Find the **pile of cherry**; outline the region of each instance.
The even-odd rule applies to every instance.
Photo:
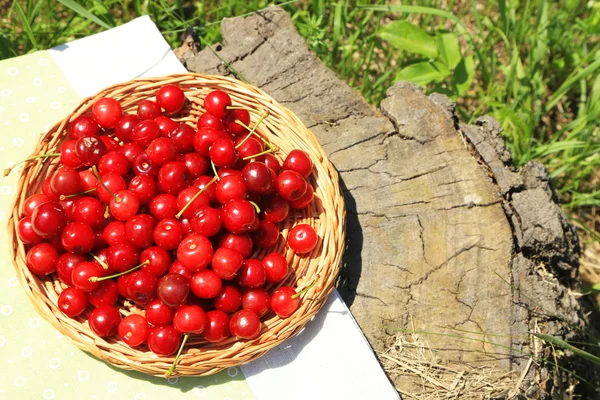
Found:
[[[58,308],[72,318],[93,307],[88,315],[89,328],[100,337],[117,336],[131,348],[147,342],[151,351],[160,356],[168,356],[179,350],[178,357],[189,335],[201,335],[207,342],[220,342],[231,336],[241,339],[254,339],[261,333],[261,318],[271,310],[284,319],[299,308],[298,292],[288,286],[282,286],[270,294],[264,288],[288,278],[288,263],[282,254],[273,252],[260,259],[250,258],[256,248],[267,249],[275,245],[280,234],[277,224],[286,219],[291,210],[307,207],[313,200],[313,189],[306,180],[314,166],[308,155],[300,150],[290,151],[282,165],[272,153],[278,149],[257,134],[256,128],[267,115],[232,105],[230,96],[222,91],[212,91],[204,99],[205,112],[198,120],[197,129],[168,117],[181,112],[187,99],[177,85],[165,85],[157,92],[156,101],[145,99],[138,102],[137,114],[124,114],[119,101],[104,97],[94,103],[91,115],[80,115],[68,125],[69,138],[63,143],[59,153],[41,155],[36,157],[60,157],[60,166],[43,183],[42,192],[27,197],[17,229],[18,237],[28,248],[26,262],[30,271],[40,276],[56,273],[67,287],[58,296]],[[310,253],[319,239],[313,228],[306,224],[298,224],[289,231],[286,244],[297,254]],[[123,318],[117,306],[123,299],[135,303],[143,313],[131,313]],[[261,116],[254,127],[250,127],[250,111]]]

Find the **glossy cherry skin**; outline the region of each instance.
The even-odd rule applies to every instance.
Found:
[[[233,167],[238,159],[238,155],[233,140],[226,138],[219,138],[211,146],[209,151],[209,155],[211,160],[216,166],[221,167]]]
[[[116,198],[114,197],[110,199],[109,206],[111,215],[116,219],[121,221],[125,221],[130,218],[136,214],[138,210],[140,205],[139,201],[135,195],[131,191],[127,190],[122,190],[115,193]]]
[[[72,214],[74,218],[74,221],[84,223],[88,225],[92,228],[95,228],[99,226],[105,221],[104,214],[105,209],[100,201],[95,198],[86,196],[76,199],[73,205]]]
[[[47,196],[41,193],[33,194],[26,199],[23,205],[22,214],[25,216],[32,216],[33,212],[34,212],[35,208],[41,204],[46,203],[50,201]]]
[[[142,120],[153,120],[158,117],[162,114],[160,107],[156,102],[147,99],[143,99],[138,103],[137,116]]]
[[[223,206],[222,209],[221,214],[223,225],[229,232],[237,234],[249,232],[253,230],[258,219],[253,205],[249,201],[241,199],[233,199]]]
[[[170,265],[168,273],[173,274],[179,274],[183,276],[190,282],[192,278],[194,274],[195,273],[187,269],[177,260],[176,260]]]
[[[234,199],[245,199],[247,194],[247,188],[244,180],[242,177],[235,175],[228,175],[223,177],[218,181],[216,186],[215,193],[217,199],[221,204],[225,204]]]
[[[157,177],[161,166],[152,163],[145,152],[143,152],[135,157],[132,163],[132,168],[133,172],[137,175],[146,175],[155,178]]]
[[[72,281],[74,286],[86,292],[90,292],[95,289],[99,286],[100,282],[94,282],[90,281],[91,277],[100,278],[103,274],[103,269],[95,263],[85,261],[78,264],[74,267],[72,274]]]
[[[203,113],[199,118],[197,123],[197,127],[199,128],[206,127],[211,128],[217,130],[222,130],[225,128],[221,119],[216,117],[209,113]]]
[[[76,140],[82,137],[91,136],[99,136],[99,128],[95,121],[89,116],[85,115],[81,115],[71,122],[69,126],[69,135],[71,139]]]
[[[166,250],[172,250],[176,249],[183,238],[183,230],[179,221],[174,218],[168,218],[160,221],[158,223],[154,229],[153,234],[153,240],[157,245]]]
[[[149,328],[147,320],[143,316],[136,314],[131,314],[122,319],[118,326],[118,334],[121,340],[131,347],[135,347],[145,342],[148,334]]]
[[[96,186],[98,182],[98,180],[90,170],[87,169],[79,171],[82,192],[91,191],[94,195],[96,190]]]
[[[201,127],[195,135],[193,141],[194,148],[198,154],[204,157],[209,157],[209,150],[215,141],[222,137],[222,131],[214,130],[216,129],[205,127]]]
[[[113,193],[116,193],[122,190],[126,189],[126,185],[125,181],[123,177],[113,172],[109,172],[101,176],[102,184],[98,180],[96,187],[96,192],[101,201],[105,203],[109,203],[112,198],[112,194],[103,187],[105,186]]]
[[[34,211],[31,218],[33,231],[44,238],[49,238],[61,232],[67,224],[67,215],[59,203],[49,202],[48,203],[40,204]]]
[[[153,216],[158,220],[174,218],[179,210],[177,206],[177,199],[174,195],[166,193],[168,194],[161,194],[152,199],[149,205],[150,211]]]
[[[148,332],[147,341],[151,351],[160,356],[169,356],[175,353],[180,346],[182,339],[182,335],[178,332],[175,329],[172,325],[166,325],[164,326],[157,326],[150,328]]]
[[[259,317],[264,316],[270,309],[270,297],[268,293],[265,289],[261,288],[257,288],[253,289],[249,289],[245,291],[242,296],[242,308],[252,310],[257,313]]]
[[[132,274],[133,273],[129,273],[129,274],[122,275],[118,277],[117,282],[117,289],[121,297],[131,300],[130,298],[129,291],[129,280]]]
[[[94,119],[101,127],[106,128],[114,128],[121,117],[122,113],[122,108],[119,102],[114,99],[104,97],[95,102],[92,108],[92,115]]]
[[[158,297],[147,304],[146,309],[146,318],[149,323],[155,326],[159,326],[168,325],[172,323],[173,318],[174,314],[174,310],[168,306],[164,303]]]
[[[74,317],[84,312],[87,307],[88,303],[85,292],[77,288],[73,287],[68,287],[60,293],[57,303],[60,310],[66,315],[70,317]]]
[[[50,201],[58,202],[60,196],[54,192],[52,191],[50,183],[51,181],[51,177],[48,177],[43,183],[42,188],[42,192],[48,199]]]
[[[127,282],[127,292],[130,299],[142,305],[146,305],[157,296],[158,280],[156,276],[144,270],[139,270],[132,273]]]
[[[232,249],[240,253],[243,258],[248,258],[252,252],[253,244],[252,240],[249,234],[237,234],[227,233],[221,237],[219,243],[219,247]]]
[[[174,308],[178,308],[186,303],[189,293],[189,282],[185,277],[179,274],[166,274],[158,280],[158,297],[168,306]]]
[[[213,257],[213,248],[211,243],[205,236],[193,235],[182,240],[177,249],[177,259],[181,262],[183,266],[190,270],[195,272],[207,267],[210,263]]]
[[[279,231],[277,227],[271,222],[264,220],[260,220],[258,229],[257,229],[251,233],[251,235],[253,242],[257,247],[264,248],[269,248],[275,245],[279,237]]]
[[[116,304],[119,294],[117,288],[117,283],[111,279],[101,281],[98,287],[90,292],[87,293],[87,299],[89,303],[96,307],[103,305],[112,305]]]
[[[248,131],[244,126],[249,126],[250,122],[250,115],[248,111],[244,109],[231,109],[223,119],[223,124],[225,129],[229,132],[235,135],[242,134]],[[237,122],[243,123],[241,124]]]
[[[59,201],[59,203],[65,212],[69,221],[73,221],[75,218],[74,211],[74,207],[75,203],[78,198],[79,197],[69,197]]]
[[[154,121],[158,124],[161,136],[164,137],[168,137],[169,133],[175,129],[176,127],[177,129],[178,124],[170,118],[166,116],[160,116],[154,119]]]
[[[202,299],[210,299],[216,297],[220,292],[222,288],[222,282],[218,275],[212,269],[204,269],[194,274],[190,282],[190,288],[196,296]]]
[[[279,252],[274,252],[269,254],[263,258],[262,263],[265,269],[266,277],[266,282],[271,284],[280,282],[282,280],[287,277],[289,268],[287,260]]]
[[[125,229],[125,224],[121,221],[113,221],[107,224],[103,230],[103,236],[108,245],[111,246],[126,242]]]
[[[277,158],[272,154],[266,154],[264,157],[264,162],[271,170],[277,174],[280,172],[281,166]]]
[[[72,277],[72,272],[75,266],[81,262],[85,261],[85,257],[69,253],[63,253],[58,259],[56,263],[56,271],[60,280],[64,283],[69,286],[73,286]]]
[[[66,226],[61,235],[61,242],[64,249],[71,253],[81,255],[86,254],[91,251],[94,246],[96,235],[90,226],[81,222],[72,222]]]
[[[58,258],[58,252],[53,246],[47,243],[41,243],[34,246],[27,252],[26,261],[27,266],[32,273],[42,276],[50,274],[55,271]]]
[[[318,236],[315,231],[310,225],[306,224],[300,224],[293,227],[290,231],[288,235],[288,244],[293,251],[298,254],[304,254],[308,253],[313,250],[316,246],[318,241]]]
[[[265,269],[263,265],[259,260],[253,259],[246,259],[238,271],[236,279],[241,288],[258,288],[263,286],[266,280],[266,274]]]
[[[25,216],[18,222],[17,229],[18,236],[21,241],[25,244],[29,245],[33,245],[41,243],[44,239],[34,231],[32,226],[31,217]]]
[[[207,194],[211,203],[215,203],[217,201],[216,196],[216,186],[213,181],[213,177],[205,175],[202,175],[193,181],[192,185],[200,189],[204,189],[203,193]]]
[[[206,313],[198,305],[185,305],[176,310],[173,320],[173,325],[176,330],[181,333],[200,334],[205,330],[207,323]]]
[[[147,147],[152,141],[160,136],[160,130],[158,124],[152,120],[144,120],[134,127],[131,136],[134,142],[143,147]]]
[[[231,316],[229,324],[229,329],[232,335],[242,339],[248,339],[248,340],[256,338],[260,334],[261,328],[261,323],[258,314],[252,310],[247,309],[243,309]]]
[[[141,120],[137,115],[127,114],[120,117],[114,130],[116,137],[123,142],[126,143],[132,142],[133,138],[132,136],[133,130],[139,123]]]
[[[128,242],[139,248],[146,248],[152,245],[153,241],[153,232],[156,222],[155,218],[148,214],[138,214],[128,219],[125,224],[125,236]]]
[[[197,194],[201,190],[194,186],[189,187],[179,192],[177,196],[177,206],[178,210],[184,210],[181,215],[187,218],[191,218],[201,208],[208,206],[210,201],[208,196],[204,193]]]
[[[290,209],[289,202],[276,195],[267,197],[261,205],[261,212],[265,220],[273,223],[277,223],[281,222],[287,218]]]
[[[129,161],[125,155],[118,151],[109,151],[101,157],[98,163],[98,169],[101,176],[109,172],[115,173],[121,176],[125,176],[129,170]]]
[[[236,138],[236,144],[239,157],[240,160],[247,157],[251,157],[264,151],[264,145],[260,140],[253,136],[247,139],[245,137],[248,135],[241,135]],[[264,156],[260,156],[258,157],[254,157],[253,160],[258,161],[264,160]],[[251,161],[242,161],[241,164],[244,165]]]
[[[146,205],[150,203],[152,199],[156,197],[158,193],[158,189],[157,184],[155,180],[149,176],[145,175],[135,175],[131,180],[128,186],[128,190],[132,192],[138,199],[141,205]]]
[[[313,187],[309,184],[307,184],[307,188],[306,192],[302,197],[297,200],[293,201],[290,201],[290,206],[297,209],[302,209],[307,207],[312,203],[314,196],[314,191]]]
[[[177,148],[174,142],[170,139],[162,137],[153,140],[147,147],[146,152],[150,161],[155,164],[162,166],[168,162],[173,161],[177,158],[178,152]]]
[[[176,194],[190,185],[191,181],[191,177],[187,168],[182,162],[174,161],[167,163],[160,168],[158,176],[158,182],[160,189],[167,193]]]
[[[306,192],[307,183],[303,177],[295,171],[289,170],[284,170],[279,175],[275,182],[275,185],[278,195],[284,199],[290,201],[294,201],[300,199]]]
[[[249,192],[262,195],[270,191],[274,183],[272,178],[271,171],[264,163],[255,161],[248,164],[242,169],[242,175]]]
[[[230,336],[229,329],[229,316],[225,312],[218,310],[211,310],[206,313],[207,324],[205,329],[203,333],[203,338],[209,342],[216,343],[224,340]]]
[[[60,155],[60,165],[71,167],[77,169],[83,166],[76,153],[76,140],[65,140],[61,146]]]
[[[70,195],[78,193],[81,191],[80,178],[79,173],[73,168],[66,166],[61,166],[53,175],[51,181],[51,187],[54,192],[60,195]]]
[[[166,112],[171,114],[179,112],[183,108],[186,99],[184,93],[177,85],[169,84],[160,88],[156,95],[156,99],[159,106],[163,108]]]
[[[84,137],[77,140],[75,148],[75,151],[82,165],[87,166],[91,166],[97,164],[102,156],[106,153],[106,144],[98,137],[91,137]]]
[[[271,298],[271,309],[279,316],[283,318],[289,317],[291,315],[298,309],[300,303],[299,298],[291,298],[297,293],[294,289],[288,286],[282,286],[274,292]]]
[[[179,153],[186,153],[194,151],[194,139],[196,132],[192,127],[186,124],[182,123],[169,133],[168,138],[173,141]]]
[[[88,317],[88,322],[91,329],[99,336],[104,338],[112,336],[116,334],[121,321],[121,317],[119,311],[115,307],[107,305],[102,305],[92,310]]]
[[[213,303],[216,309],[223,311],[223,312],[232,313],[238,310],[241,306],[242,299],[241,292],[237,288],[232,285],[224,285],[218,295],[214,298]]]
[[[231,99],[228,94],[222,91],[217,90],[211,92],[205,97],[204,102],[204,109],[209,113],[214,116],[218,118],[223,118],[227,113],[227,107],[231,106]]]
[[[191,226],[196,234],[203,236],[210,237],[214,236],[220,232],[222,226],[221,213],[218,209],[206,206],[198,209],[190,221]]]
[[[189,171],[191,176],[195,178],[201,176],[207,172],[210,166],[208,158],[203,157],[198,154],[194,152],[190,152],[183,155],[181,161],[185,164]]]
[[[227,248],[218,248],[215,252],[212,262],[212,268],[217,275],[222,279],[227,280],[233,279],[244,262],[242,255],[237,251]]]
[[[160,247],[156,246],[146,247],[141,253],[140,256],[140,263],[148,262],[148,264],[142,267],[142,271],[146,271],[152,274],[157,277],[164,275],[169,269],[171,265],[171,257],[169,253],[164,249]]]
[[[109,266],[118,272],[124,272],[136,266],[139,259],[139,253],[136,247],[127,242],[109,246],[107,252],[107,258]]]
[[[100,139],[104,144],[106,148],[106,152],[117,151],[120,149],[120,144],[115,139],[110,136],[104,135],[100,135]]]
[[[282,170],[291,170],[296,172],[302,176],[302,177],[307,178],[311,174],[313,166],[313,162],[312,161],[306,152],[298,149],[294,149],[289,153],[284,162],[282,166]]]

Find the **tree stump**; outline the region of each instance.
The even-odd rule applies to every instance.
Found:
[[[401,82],[390,88],[378,112],[311,54],[286,12],[276,7],[249,16],[223,20],[221,27],[223,42],[186,59],[187,69],[208,74],[239,74],[296,113],[319,139],[341,176],[347,208],[347,240],[342,273],[338,288],[399,391],[425,399],[432,393],[459,393],[463,399],[486,395],[508,397],[521,388],[549,393],[552,389],[549,368],[538,357],[549,357],[529,332],[543,332],[564,337],[584,321],[572,291],[578,288],[578,238],[559,206],[544,166],[532,162],[517,172],[511,165],[511,155],[504,144],[497,121],[486,117],[469,126],[458,122],[452,102],[440,94],[425,95],[419,87]],[[233,67],[229,69],[214,53]]]

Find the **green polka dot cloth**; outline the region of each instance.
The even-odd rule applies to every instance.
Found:
[[[6,224],[15,193],[18,173],[14,172],[0,181],[0,245],[4,247],[0,263],[0,399],[131,399],[136,400],[169,399],[263,400],[284,398],[289,399],[368,399],[376,393],[378,399],[397,399],[398,395],[385,376],[360,330],[337,294],[332,295],[324,309],[300,334],[251,364],[226,370],[212,376],[163,379],[116,368],[80,350],[46,321],[37,314],[20,285],[8,254]],[[68,114],[84,97],[92,95],[107,86],[141,76],[157,76],[185,71],[149,18],[142,17],[120,27],[46,51],[41,51],[0,62],[0,166],[2,170],[29,156],[39,135]],[[107,60],[122,60],[118,64]]]

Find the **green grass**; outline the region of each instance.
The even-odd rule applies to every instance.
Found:
[[[538,159],[548,167],[565,207],[576,213],[579,209],[600,206],[599,174],[600,160],[600,141],[598,127],[600,120],[600,3],[577,0],[476,1],[472,0],[450,1],[443,10],[438,0],[409,1],[400,6],[387,6],[382,2],[305,0],[280,3],[290,12],[299,31],[314,52],[370,102],[377,105],[396,79],[410,79],[423,85],[427,91],[445,93],[457,102],[457,110],[463,120],[470,122],[485,114],[491,114],[500,121],[517,167]],[[9,9],[0,26],[0,59],[50,47],[118,25],[144,14],[149,14],[170,43],[175,46],[186,27],[192,25],[207,44],[220,40],[219,22],[222,18],[242,15],[265,7],[273,3],[258,0],[244,1],[90,0],[78,2],[71,0],[0,0],[0,9]],[[398,45],[382,32],[391,26],[403,29],[412,24],[419,27],[437,43],[439,54],[434,50],[421,54],[418,49]]]

